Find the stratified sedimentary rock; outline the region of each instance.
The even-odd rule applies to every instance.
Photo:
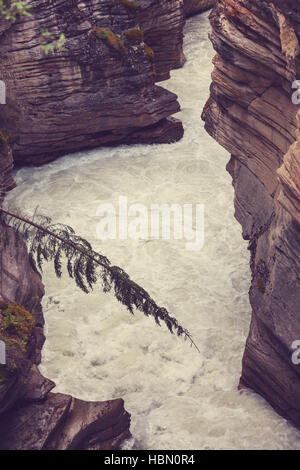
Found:
[[[138,11],[137,23],[145,33],[145,42],[154,50],[155,76],[155,81],[161,81],[170,78],[170,70],[181,67],[184,63],[185,59],[183,52],[183,28],[185,23],[184,0],[140,0],[141,7]]]
[[[11,173],[13,168],[13,163],[12,152],[10,146],[0,140],[0,205],[4,198],[6,192],[14,188],[15,184]]]
[[[143,0],[136,2],[129,0],[78,1],[68,0],[32,0],[31,16],[19,17],[14,24],[2,18],[0,22],[0,79],[5,80],[7,93],[7,105],[1,108],[0,129],[13,134],[10,140],[15,161],[21,164],[34,164],[43,163],[63,154],[104,145],[113,145],[123,143],[155,143],[176,141],[182,137],[183,129],[180,122],[169,117],[180,110],[176,95],[154,84],[155,80],[168,77],[170,69],[181,65],[183,61],[182,46],[182,32],[184,21],[183,0]],[[41,32],[47,30],[55,40],[64,32],[66,39],[63,50],[52,50],[46,55],[41,46]]]
[[[213,7],[216,2],[216,0],[184,0],[184,9],[186,17],[205,11]]]
[[[253,311],[251,325],[243,360],[241,387],[251,387],[267,399],[279,413],[300,427],[300,366],[292,357],[296,341],[300,339],[300,126],[299,106],[291,101],[292,93],[297,92],[292,86],[293,81],[300,77],[299,45],[300,33],[300,5],[293,1],[231,0],[219,0],[211,16],[212,32],[211,39],[217,53],[214,59],[211,94],[203,114],[207,131],[232,154],[227,170],[232,174],[235,191],[235,206],[237,219],[242,225],[244,238],[248,240],[251,253],[252,282],[250,292],[250,300]]]

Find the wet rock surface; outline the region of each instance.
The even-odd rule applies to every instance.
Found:
[[[213,7],[216,2],[216,0],[184,0],[184,8],[186,17],[202,12],[209,9]]]
[[[300,368],[292,362],[293,342],[300,339],[300,318],[299,314],[300,294],[299,268],[300,264],[300,211],[299,170],[300,166],[299,127],[299,107],[292,103],[292,83],[300,74],[299,52],[300,12],[295,2],[283,1],[278,2],[237,0],[219,0],[211,16],[212,32],[211,39],[216,51],[211,94],[203,113],[207,131],[232,154],[228,167],[234,184],[236,217],[242,226],[244,239],[249,240],[251,255],[252,282],[250,290],[250,299],[253,312],[250,329],[243,360],[243,368],[240,386],[250,387],[262,395],[283,416],[300,427]]]
[[[67,153],[99,146],[126,143],[168,143],[182,138],[183,130],[181,123],[168,118],[180,109],[176,95],[155,85],[155,81],[168,78],[171,69],[182,65],[184,61],[182,46],[184,15],[182,0],[163,1],[157,0],[143,0],[136,2],[119,0],[96,2],[89,0],[82,2],[55,0],[49,3],[38,0],[33,0],[30,17],[21,17],[14,24],[1,19],[0,32],[0,78],[6,83],[7,101],[0,118],[0,128],[11,134],[11,142],[15,161],[20,164],[41,164]],[[66,38],[63,50],[52,50],[46,55],[41,46],[41,31],[49,31],[55,41],[62,32]]]

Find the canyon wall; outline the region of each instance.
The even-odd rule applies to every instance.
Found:
[[[185,16],[187,17],[207,10],[213,7],[216,2],[216,0],[184,0],[184,8]]]
[[[9,145],[4,143],[0,141],[0,204],[3,202],[6,192],[12,189],[16,186],[14,180],[12,176],[13,162],[12,151]]]
[[[240,387],[249,387],[263,396],[280,414],[300,428],[300,366],[292,357],[295,346],[294,342],[300,339],[300,126],[299,106],[293,103],[291,97],[297,90],[292,88],[293,81],[300,77],[300,5],[293,1],[231,0],[219,0],[211,15],[212,32],[211,40],[216,51],[210,97],[203,112],[206,131],[231,153],[231,158],[227,168],[232,176],[235,193],[235,214],[243,229],[243,237],[249,241],[252,277],[250,292],[252,319],[243,359]]]
[[[182,123],[170,116],[180,110],[176,95],[156,85],[155,81],[168,78],[170,69],[183,65],[182,41],[184,20],[183,0],[143,0],[136,2],[129,0],[78,1],[70,0],[31,0],[31,17],[21,16],[14,23],[1,18],[0,23],[0,79],[6,83],[7,103],[3,108],[0,118],[0,129],[12,135],[10,140],[15,161],[20,164],[37,164],[47,162],[62,154],[103,145],[174,142],[183,136]],[[46,55],[41,47],[42,31],[50,33],[56,41],[62,32],[66,38],[63,50],[52,50]]]
[[[181,67],[185,60],[182,48],[185,16],[207,9],[213,4],[214,0],[104,0],[97,2],[90,0],[31,0],[30,16],[19,16],[16,22],[8,21],[2,16],[0,20],[0,79],[6,83],[7,103],[0,117],[0,130],[11,134],[10,141],[15,162],[20,165],[29,164],[42,164],[64,154],[105,145],[145,143],[169,143],[179,140],[183,135],[182,123],[171,116],[181,110],[176,95],[154,84],[170,77],[170,70]],[[47,55],[41,46],[47,36],[53,40],[58,40],[62,32],[65,36],[64,49],[49,49]]]

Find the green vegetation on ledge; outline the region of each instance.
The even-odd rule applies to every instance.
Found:
[[[144,33],[142,30],[138,29],[129,29],[131,30],[124,31],[123,34],[129,42],[135,43],[139,43],[144,41]]]
[[[96,26],[92,27],[91,32],[99,39],[103,40],[109,44],[109,45],[123,56],[129,55],[124,42],[126,40],[132,44],[138,44],[142,43],[146,54],[153,62],[154,58],[154,53],[153,49],[144,43],[144,32],[140,29],[132,29],[124,31],[121,36],[112,32],[110,29]]]
[[[155,55],[155,54],[152,48],[149,46],[145,44],[145,45],[144,49],[148,57],[150,57],[153,62]]]
[[[0,340],[4,341],[6,347],[8,360],[7,361],[7,365],[0,365],[0,385],[6,381],[18,368],[26,356],[28,343],[33,333],[35,323],[31,314],[23,307],[14,302],[7,302],[0,299]]]
[[[108,44],[122,55],[127,56],[127,52],[123,41],[120,37],[120,36],[114,33],[109,29],[96,26],[92,27],[92,32],[100,39],[105,40]]]
[[[0,327],[0,333],[7,339],[19,342],[24,352],[28,343],[29,338],[31,337],[34,326],[34,321],[32,315],[23,307],[14,302],[9,303],[2,300],[0,300],[0,307],[2,310],[2,321]]]
[[[120,0],[120,1],[123,5],[129,9],[134,10],[136,10],[140,8],[141,7],[140,3],[136,1],[124,0]]]

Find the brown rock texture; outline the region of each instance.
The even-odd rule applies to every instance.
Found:
[[[181,67],[184,63],[185,59],[183,52],[183,28],[185,23],[184,0],[140,0],[141,7],[138,11],[137,22],[140,27],[145,33],[145,42],[154,50],[154,57],[156,81],[167,80],[170,76],[170,70]]]
[[[219,0],[211,15],[212,32],[211,39],[217,53],[214,59],[211,94],[203,113],[206,129],[215,139],[231,153],[228,170],[232,176],[235,190],[235,214],[243,229],[243,237],[250,242],[252,281],[250,291],[252,319],[243,359],[242,375],[240,385],[252,388],[264,397],[280,414],[300,428],[300,366],[292,362],[293,342],[300,339],[300,135],[300,121],[299,106],[292,103],[292,82],[300,76],[299,48],[300,30],[300,4],[294,1],[228,0]]]
[[[0,140],[0,198],[0,205],[4,198],[5,192],[11,190],[16,186],[11,173],[13,168],[13,160],[11,148],[6,144]]]
[[[143,0],[136,2],[129,0],[104,0],[100,2],[72,0],[32,0],[31,17],[19,17],[15,23],[0,19],[0,79],[6,83],[7,105],[1,108],[0,128],[12,133],[11,142],[15,162],[19,164],[40,164],[51,160],[62,154],[104,145],[114,145],[122,143],[147,143],[174,142],[183,136],[183,128],[179,121],[168,118],[180,109],[176,95],[156,85],[155,81],[168,78],[170,69],[183,64],[182,42],[184,19],[183,0]],[[52,50],[46,56],[41,47],[41,33],[47,29],[54,39],[58,39],[60,33],[64,33],[66,38],[63,50]]]
[[[217,0],[184,0],[184,9],[186,17],[209,10],[211,8],[215,5],[216,1]]]
[[[20,236],[16,239],[15,232],[1,222],[0,229],[0,340],[4,342],[6,347],[6,365],[0,365],[0,450],[33,450],[50,449],[55,450],[84,449],[118,449],[125,439],[129,437],[130,415],[125,411],[123,399],[119,399],[101,402],[87,402],[59,393],[52,393],[55,383],[41,375],[38,369],[41,358],[41,352],[45,338],[43,332],[44,322],[41,301],[45,291],[40,277],[31,267],[26,247]],[[5,189],[11,188],[14,184],[10,172],[12,165],[12,155],[10,149],[1,147],[0,176]]]

